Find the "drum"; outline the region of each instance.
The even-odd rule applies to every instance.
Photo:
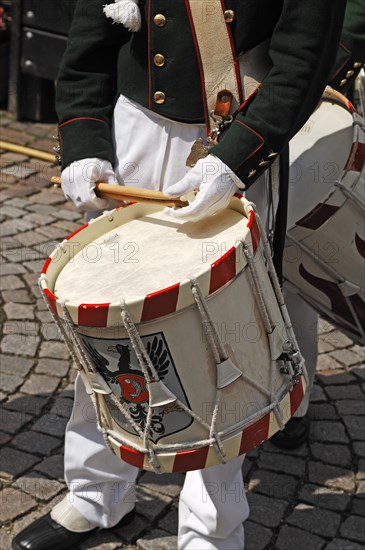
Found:
[[[365,250],[364,195],[365,173],[364,169],[365,149],[365,137],[364,122],[345,97],[341,105],[333,98],[323,100],[315,112],[302,129],[290,142],[290,178],[287,237],[284,258],[284,275],[291,290],[300,294],[319,314],[360,344],[365,344],[364,263]]]
[[[45,264],[40,281],[40,286],[52,313],[64,335],[95,405],[99,424],[112,451],[127,462],[141,468],[158,472],[179,472],[203,468],[225,462],[259,445],[284,426],[301,402],[305,390],[304,367],[274,272],[267,243],[260,233],[260,220],[253,205],[244,199],[234,198],[229,208],[202,222],[185,223],[164,215],[160,205],[134,204],[107,212],[75,232],[56,248]],[[270,272],[269,278],[261,250],[262,245],[266,247]]]

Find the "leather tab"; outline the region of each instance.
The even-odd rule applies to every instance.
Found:
[[[224,118],[229,116],[232,103],[233,95],[229,90],[225,89],[218,92],[217,97],[216,103],[214,111],[214,115]]]

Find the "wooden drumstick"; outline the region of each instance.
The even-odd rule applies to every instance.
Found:
[[[129,187],[110,184],[100,182],[95,184],[95,191],[97,196],[118,201],[132,201],[146,203],[153,203],[160,204],[164,206],[181,208],[187,206],[189,203],[178,198],[172,198],[168,197],[159,191],[155,191],[142,188]],[[51,178],[51,182],[57,187],[61,187],[61,178],[56,176]]]

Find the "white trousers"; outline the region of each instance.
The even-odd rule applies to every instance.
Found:
[[[79,377],[75,386],[75,405],[66,433],[65,460],[65,476],[70,492],[70,499],[79,512],[92,523],[101,527],[113,526],[134,507],[134,484],[138,469],[125,463],[108,450],[96,425],[93,407]],[[173,122],[141,107],[121,96],[116,105],[113,124],[116,155],[115,171],[120,182],[126,185],[161,190],[178,181],[186,172],[185,161],[190,151],[192,143],[199,137],[205,137],[205,126]],[[178,543],[179,550],[242,550],[244,546],[244,532],[242,524],[249,512],[242,479],[242,464],[245,457],[238,457],[227,464],[187,473],[180,497]],[[268,206],[268,196],[265,176],[257,181],[247,194],[249,199],[255,202],[265,223]],[[302,305],[294,295],[292,306],[302,322],[301,309]]]

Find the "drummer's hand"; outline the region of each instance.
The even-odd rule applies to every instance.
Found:
[[[109,203],[108,200],[97,197],[94,190],[96,182],[101,182],[114,184],[118,184],[111,162],[97,158],[86,158],[72,163],[62,171],[61,178],[61,186],[66,198],[72,201],[76,207],[85,210],[99,210],[106,209]]]
[[[197,194],[195,200],[186,207],[177,209],[169,208],[165,209],[165,214],[175,218],[183,219],[185,221],[197,221],[227,207],[233,195],[237,192],[239,188],[243,189],[244,185],[229,167],[222,162],[219,158],[209,154],[206,158],[200,159],[197,163],[181,180],[164,191],[165,194],[170,197],[180,197],[186,193],[195,189],[199,189]]]

